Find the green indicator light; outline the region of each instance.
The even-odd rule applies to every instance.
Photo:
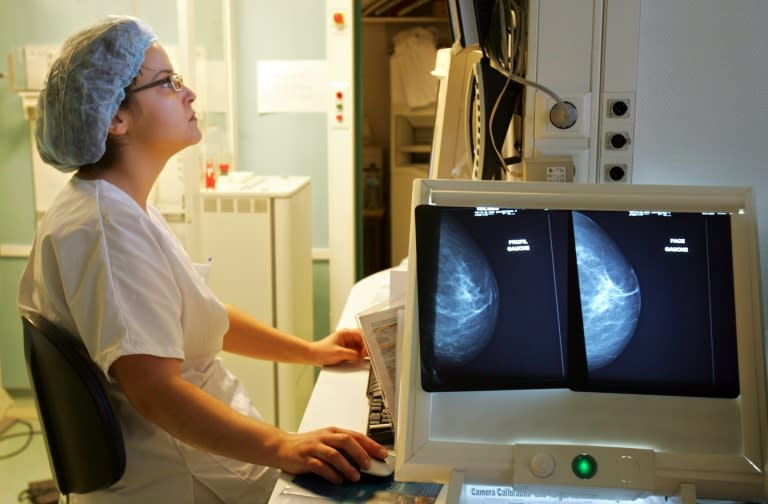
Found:
[[[591,479],[597,472],[597,461],[590,455],[582,453],[573,458],[572,465],[572,470],[577,477],[581,479]]]

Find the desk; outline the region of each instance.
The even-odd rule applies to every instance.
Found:
[[[334,426],[362,432],[366,432],[369,407],[367,393],[369,370],[369,362],[357,362],[322,368],[319,374],[299,427],[299,433],[330,426]],[[389,270],[383,270],[361,280],[352,287],[341,315],[337,328],[358,327],[356,315],[374,305],[387,302],[389,298]]]
[[[334,426],[366,433],[369,408],[367,394],[369,367],[368,362],[322,367],[298,430],[304,432],[330,426]],[[351,289],[337,327],[357,327],[356,315],[362,311],[377,304],[389,302],[390,270],[383,270],[358,281]],[[270,500],[275,499],[290,483],[292,475],[282,474],[277,481]]]
[[[305,432],[329,426],[335,426],[365,433],[367,427],[368,411],[367,385],[370,367],[367,362],[324,367],[320,372],[299,428],[299,432]],[[390,270],[384,270],[361,280],[352,287],[343,310],[338,327],[357,327],[356,315],[374,305],[389,302]],[[500,495],[491,499],[477,493],[477,497],[465,497],[469,503],[496,502],[503,504],[510,502],[525,502],[518,496],[508,498]],[[291,485],[292,475],[282,474],[277,481],[269,502],[276,501],[281,492]],[[667,498],[651,496],[631,501],[618,501],[614,499],[603,501],[607,503],[650,504],[664,504]],[[600,501],[595,499],[574,497],[566,499],[572,504],[593,504]],[[435,504],[443,504],[447,502],[448,485],[443,485]],[[533,496],[528,502],[541,504],[546,499]],[[561,504],[564,499],[551,498],[552,504]],[[329,502],[319,497],[317,502]],[[732,504],[732,501],[718,501],[727,504]]]

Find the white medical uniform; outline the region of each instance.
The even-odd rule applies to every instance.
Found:
[[[18,301],[20,312],[37,312],[63,328],[80,335],[95,362],[107,376],[111,364],[122,355],[141,354],[180,359],[182,377],[242,414],[260,418],[239,381],[226,369],[218,356],[228,324],[227,311],[207,286],[200,264],[194,265],[157,210],[149,205],[146,212],[122,190],[104,180],[82,180],[74,175],[62,191],[38,226],[30,258],[20,283]],[[127,463],[124,477],[110,489],[72,498],[74,502],[113,503],[142,503],[260,502],[272,487],[275,470],[209,454],[179,441],[140,416],[110,378],[110,394],[120,420],[126,446]]]

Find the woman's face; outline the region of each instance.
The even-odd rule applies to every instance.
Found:
[[[193,91],[185,86],[179,91],[174,90],[170,82],[131,93],[132,102],[129,106],[133,117],[132,126],[126,139],[133,145],[146,150],[149,155],[166,159],[186,147],[198,143],[202,137],[192,105],[196,97]],[[137,89],[143,86],[169,77],[174,71],[167,53],[159,44],[155,43],[146,50],[144,61],[139,74],[129,89]]]

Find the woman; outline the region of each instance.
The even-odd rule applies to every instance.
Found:
[[[131,17],[109,17],[69,38],[53,66],[39,100],[36,137],[41,159],[63,171],[77,170],[39,224],[30,258],[20,283],[18,302],[21,312],[37,312],[80,337],[110,382],[110,392],[126,439],[127,465],[125,476],[112,488],[81,497],[83,502],[237,502],[266,502],[278,469],[291,473],[313,472],[335,483],[361,477],[342,452],[363,468],[370,466],[370,457],[385,458],[386,449],[360,433],[331,428],[301,434],[287,433],[262,421],[237,380],[216,356],[222,350],[275,361],[324,365],[364,358],[364,349],[359,331],[343,330],[311,343],[264,325],[243,312],[218,301],[154,207],[147,203],[149,192],[170,156],[202,139],[192,104],[196,96],[175,72],[166,53],[146,23]]]

